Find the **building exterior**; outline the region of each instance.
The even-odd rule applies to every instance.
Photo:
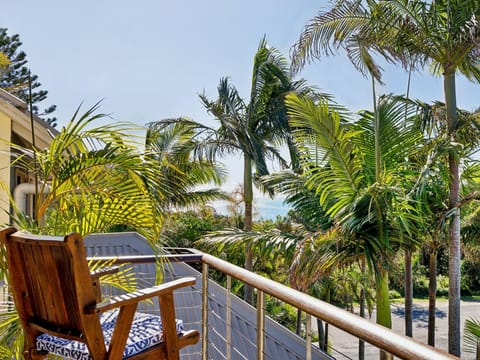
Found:
[[[10,205],[9,200],[10,194],[14,194],[15,190],[19,197],[19,201],[21,201],[20,208],[26,210],[27,214],[31,213],[33,202],[31,187],[33,180],[30,175],[19,169],[12,166],[11,144],[15,144],[30,147],[32,146],[32,140],[31,117],[26,103],[0,88],[0,197],[0,226],[4,225],[9,223],[9,219]],[[57,131],[47,123],[35,115],[33,121],[34,124],[35,146],[40,149],[48,146],[51,140]]]

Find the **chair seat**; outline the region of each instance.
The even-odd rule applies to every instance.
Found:
[[[137,312],[134,318],[123,356],[125,358],[139,353],[158,344],[162,341],[162,322],[160,316]],[[45,350],[56,355],[71,359],[80,360],[87,360],[91,359],[86,344],[76,341],[64,339],[46,334],[42,334],[37,339],[37,350]],[[113,332],[119,310],[118,309],[102,313],[100,319],[106,345],[108,349]],[[183,330],[183,321],[176,319],[177,334],[181,334]]]

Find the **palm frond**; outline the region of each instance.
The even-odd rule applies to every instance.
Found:
[[[357,34],[368,28],[370,23],[370,19],[369,15],[363,7],[360,1],[341,1],[329,11],[321,12],[308,23],[304,28],[299,39],[293,46],[291,50],[292,68],[292,72],[297,72],[307,63],[322,56],[326,56],[334,54],[340,46]]]
[[[471,318],[465,320],[464,336],[464,340],[465,350],[468,352],[479,354],[480,344],[480,319]]]
[[[328,209],[328,214],[332,215],[341,211],[349,204],[359,190],[362,179],[362,169],[351,139],[359,133],[355,131],[347,131],[341,124],[340,117],[334,111],[330,112],[326,104],[315,105],[310,99],[302,99],[294,95],[289,95],[286,100],[290,118],[290,124],[293,129],[294,139],[305,147],[309,157],[315,159],[319,151],[321,156],[319,166],[310,166],[306,167],[305,173],[309,178],[306,183],[308,188],[314,188],[319,195],[320,203],[325,205],[333,196],[336,200],[336,204]],[[328,167],[325,160],[328,155]],[[334,188],[338,190],[333,193]]]
[[[15,308],[13,301],[5,301],[0,304],[0,337],[1,341],[0,350],[0,359],[16,359],[21,358],[24,348],[24,336],[22,326]]]
[[[152,170],[138,150],[138,141],[128,134],[136,128],[124,123],[94,127],[93,122],[104,117],[104,114],[94,114],[99,105],[96,105],[80,116],[78,108],[72,119],[52,141],[48,148],[30,150],[18,145],[11,145],[14,156],[14,165],[20,167],[38,179],[38,192],[36,214],[37,218],[27,224],[17,211],[17,219],[32,231],[45,231],[49,234],[62,234],[74,231],[84,234],[95,231],[100,231],[112,224],[122,223],[145,229],[152,228],[155,208],[147,190],[146,183],[155,183],[161,180]]]

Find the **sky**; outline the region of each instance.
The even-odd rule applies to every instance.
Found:
[[[253,58],[261,38],[265,36],[269,44],[288,57],[290,50],[308,21],[321,11],[327,10],[332,3],[324,0],[245,0],[241,1],[221,0],[140,0],[135,2],[122,0],[45,1],[24,0],[3,2],[0,26],[7,28],[10,35],[19,34],[32,72],[38,75],[42,88],[48,90],[48,98],[44,103],[46,107],[51,104],[57,104],[56,115],[60,127],[68,122],[79,105],[83,103],[84,110],[102,99],[101,112],[111,114],[113,121],[127,121],[142,125],[152,121],[181,116],[203,122],[212,121],[199,101],[198,94],[204,92],[211,98],[216,98],[216,88],[221,77],[228,76],[244,98],[248,98]],[[299,76],[305,78],[309,83],[334,96],[337,101],[354,111],[372,108],[370,81],[357,72],[349,62],[344,53],[340,51],[337,56],[322,59],[306,66]],[[424,101],[443,100],[442,79],[433,77],[426,71],[413,75],[410,96]],[[380,93],[405,94],[407,74],[400,68],[384,64],[384,84],[376,90]],[[473,110],[479,106],[480,87],[458,76],[457,85],[458,106],[467,110]],[[257,196],[256,205],[259,216],[267,218],[285,214],[287,210],[279,198],[272,200]],[[223,189],[229,191],[242,181],[241,156],[225,160],[230,175]]]

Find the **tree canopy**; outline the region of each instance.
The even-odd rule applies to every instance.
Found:
[[[33,112],[37,115],[42,116],[46,116],[55,111],[57,105],[51,105],[40,112],[38,104],[47,99],[48,90],[41,89],[41,84],[38,80],[38,76],[31,73],[27,65],[28,61],[25,51],[21,50],[22,43],[18,34],[8,36],[8,29],[4,28],[0,28],[0,52],[4,55],[0,60],[0,65],[7,59],[9,63],[4,66],[4,70],[0,72],[0,88],[4,89],[26,102],[30,103],[29,94],[29,84],[31,81]],[[56,117],[48,117],[43,119],[52,126],[56,126]]]

